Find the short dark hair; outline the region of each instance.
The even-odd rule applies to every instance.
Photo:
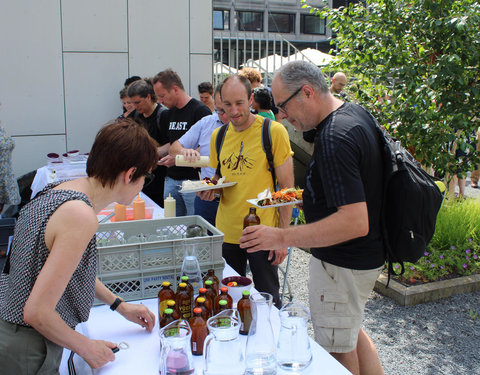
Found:
[[[145,79],[138,80],[130,84],[127,89],[127,96],[131,97],[139,95],[141,98],[145,98],[150,95],[152,103],[157,103],[157,98],[153,88],[153,84],[151,78],[143,78]]]
[[[124,83],[125,88],[126,87],[130,85],[132,83],[138,80],[141,80],[141,77],[137,76],[132,76],[128,78],[127,78]]]
[[[153,79],[153,84],[160,82],[165,89],[167,90],[171,90],[171,89],[174,85],[178,87],[185,92],[183,84],[178,74],[171,69],[169,68],[157,74]]]
[[[117,119],[107,124],[98,132],[88,157],[86,170],[88,176],[98,179],[104,188],[106,186],[113,187],[119,174],[127,170],[132,167],[136,168],[132,180],[134,181],[152,170],[156,167],[158,158],[157,151],[158,145],[154,139],[150,137],[147,131],[131,119]]]
[[[272,108],[272,97],[268,89],[264,87],[258,87],[254,89],[253,90],[253,97],[255,102],[257,102],[261,109],[266,109],[271,110]]]
[[[211,95],[213,95],[213,87],[212,83],[208,82],[203,82],[198,85],[198,90],[200,94],[204,93],[208,93]]]
[[[239,81],[243,84],[246,90],[248,98],[250,99],[252,91],[250,82],[247,78],[243,76],[238,74],[234,74],[234,75],[227,76],[221,84],[220,93],[222,96],[222,92],[223,88],[228,81],[235,79]]]

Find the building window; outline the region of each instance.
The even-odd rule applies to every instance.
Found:
[[[317,16],[313,15],[302,15],[301,22],[301,32],[305,34],[316,34],[325,35],[326,31],[325,24],[325,19],[323,19]]]
[[[237,11],[238,31],[263,31],[263,13],[261,12],[241,11]]]
[[[289,33],[293,33],[295,30],[295,14],[279,13],[269,13],[268,20],[268,32]]]
[[[213,25],[215,30],[229,30],[230,28],[230,11],[228,10],[214,10],[213,13]]]

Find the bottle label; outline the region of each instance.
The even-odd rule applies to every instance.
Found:
[[[192,341],[192,349],[193,351],[197,351],[197,343],[194,341]]]
[[[164,300],[159,303],[159,317],[163,317],[164,310],[167,308],[168,308],[168,303],[167,305],[168,300]]]

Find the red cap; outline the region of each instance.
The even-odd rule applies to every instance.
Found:
[[[202,313],[202,309],[199,307],[195,308],[193,310],[194,313],[200,314]]]
[[[228,292],[228,288],[226,287],[222,287],[219,289],[223,292]]]
[[[202,293],[206,293],[207,291],[207,289],[205,288],[199,288],[199,292]]]

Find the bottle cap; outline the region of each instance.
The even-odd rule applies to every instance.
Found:
[[[168,300],[167,303],[168,306],[175,306],[175,304],[176,304],[174,300]]]
[[[199,288],[199,293],[206,293],[207,289],[206,291],[206,288]]]
[[[170,308],[168,308],[164,310],[164,314],[173,314],[173,310]]]
[[[181,280],[186,282],[187,280],[188,282],[189,278],[188,276],[183,276],[182,275]]]
[[[227,305],[228,302],[225,300],[220,300],[219,303],[219,305],[223,306]]]
[[[194,307],[193,312],[197,314],[201,314],[202,313],[202,309],[198,307],[196,308],[195,309]]]
[[[171,285],[171,283],[167,281],[166,281],[162,283],[162,286],[167,287]]]
[[[181,284],[180,282],[178,286],[182,288],[186,288],[187,286],[187,284],[183,282]]]
[[[205,285],[212,285],[213,283],[213,281],[211,280],[206,280],[205,283]]]
[[[203,297],[198,297],[197,300],[197,302],[202,303],[206,302],[205,301],[205,298]]]
[[[220,288],[221,292],[228,292],[228,288],[226,287],[222,287]]]
[[[250,295],[250,291],[248,290],[244,290],[242,293],[243,296],[249,296]]]

